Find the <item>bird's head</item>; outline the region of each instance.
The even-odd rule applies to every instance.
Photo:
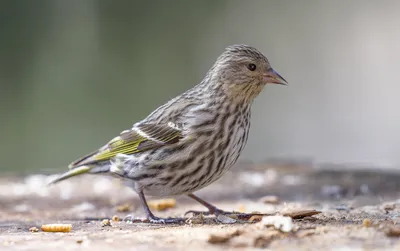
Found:
[[[258,50],[248,45],[232,45],[227,48],[217,60],[212,69],[213,78],[222,88],[227,95],[238,100],[242,100],[248,102],[252,102],[254,98],[258,95],[266,84],[278,84],[285,85],[287,84],[286,80],[277,73],[271,66],[267,58]]]

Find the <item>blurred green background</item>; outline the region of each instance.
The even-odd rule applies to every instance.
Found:
[[[37,172],[51,173],[65,169],[70,162],[104,144],[118,133],[144,117],[158,106],[201,81],[202,77],[225,47],[231,44],[244,43],[257,47],[267,55],[274,68],[290,82],[288,87],[268,86],[256,101],[253,108],[252,131],[242,159],[260,162],[270,158],[311,158],[319,162],[352,163],[373,165],[377,167],[400,167],[400,113],[399,109],[400,77],[398,68],[400,64],[400,1],[297,1],[293,0],[255,1],[226,0],[182,1],[67,1],[63,0],[35,1],[2,0],[0,4],[0,172],[32,173]]]

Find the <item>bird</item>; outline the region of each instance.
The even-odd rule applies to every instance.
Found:
[[[251,108],[254,100],[260,93],[266,84],[275,84],[286,85],[287,81],[272,68],[266,56],[257,49],[251,46],[242,44],[235,44],[227,47],[206,74],[202,81],[185,92],[157,108],[142,120],[136,123],[129,129],[124,131],[97,150],[73,162],[68,166],[69,170],[56,178],[50,184],[56,183],[71,177],[83,174],[101,174],[122,179],[125,185],[133,189],[138,195],[144,210],[147,222],[159,224],[176,223],[182,223],[184,218],[162,218],[155,216],[149,208],[145,196],[165,197],[170,196],[186,195],[200,203],[208,209],[207,214],[212,214],[217,216],[226,212],[194,195],[195,192],[209,185],[217,180],[234,165],[242,152],[247,142],[250,128]],[[198,211],[189,211],[194,213]]]

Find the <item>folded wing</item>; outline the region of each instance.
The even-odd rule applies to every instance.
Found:
[[[69,165],[70,169],[85,165],[96,164],[96,163],[109,160],[119,154],[133,154],[157,148],[165,145],[177,143],[183,138],[182,131],[172,123],[164,124],[159,124],[143,123],[135,125],[132,129],[124,131],[117,137],[113,139],[100,149],[77,160]]]

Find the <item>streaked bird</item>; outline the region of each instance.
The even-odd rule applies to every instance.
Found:
[[[74,176],[87,173],[92,174],[108,174],[119,177],[138,194],[149,222],[154,223],[177,223],[182,222],[182,218],[160,218],[153,215],[146,202],[145,195],[164,196],[186,195],[199,202],[208,209],[208,213],[217,215],[227,213],[201,199],[192,193],[209,185],[221,177],[237,160],[245,146],[248,136],[250,125],[251,107],[254,100],[266,84],[284,84],[288,83],[271,66],[267,58],[259,50],[247,45],[232,45],[225,49],[200,83],[156,109],[146,118],[139,122],[134,124],[132,128],[124,131],[101,148],[77,160],[69,165],[70,170],[50,183],[55,183]]]

